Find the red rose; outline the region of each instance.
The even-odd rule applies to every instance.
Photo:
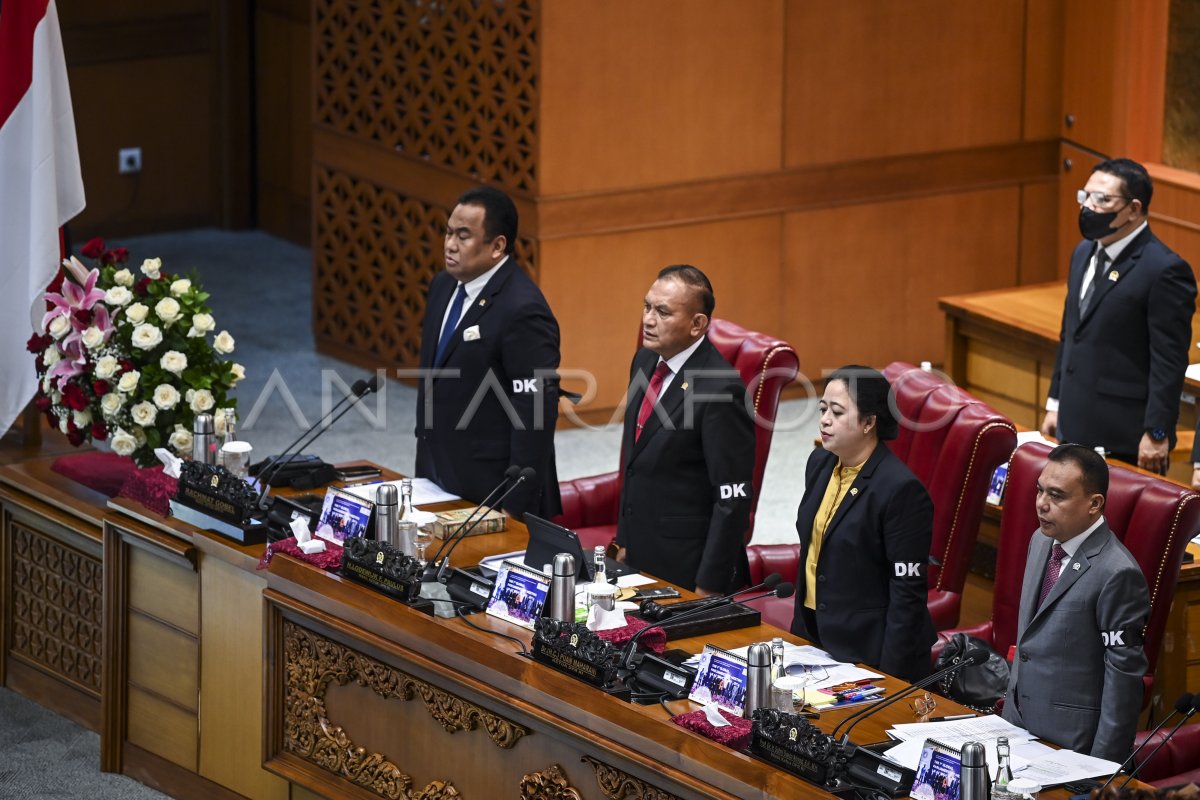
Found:
[[[78,309],[72,312],[72,318],[79,328],[80,330],[85,329],[92,323],[92,312],[89,310]]]
[[[110,386],[108,382],[104,380],[98,379],[93,382],[92,386],[93,392],[98,398],[103,396],[110,392]]]
[[[135,284],[134,291],[135,295],[144,296],[147,294],[148,287],[151,282],[150,278],[146,277],[140,280]]]
[[[89,258],[96,258],[104,251],[104,242],[102,238],[97,237],[89,241],[81,250],[82,255]]]
[[[81,445],[85,438],[85,431],[76,428],[68,431],[67,436],[68,442],[73,446],[77,447]]]
[[[48,412],[52,406],[52,403],[48,395],[39,393],[39,394],[34,401],[35,407],[41,412]]]
[[[114,249],[110,252],[111,262],[109,263],[125,263],[128,259],[128,249],[123,247],[119,247]]]
[[[62,400],[64,405],[73,410],[82,410],[86,408],[88,404],[88,399],[82,388],[77,383],[71,382],[62,390]]]
[[[91,429],[92,438],[96,440],[103,440],[107,438],[108,432],[105,422],[102,420],[98,420],[93,423]]]
[[[133,362],[129,359],[124,359],[119,362],[120,370],[122,374],[130,371],[134,370],[135,366]]]
[[[26,347],[29,352],[37,354],[43,352],[46,348],[53,340],[52,336],[34,333],[27,342]]]

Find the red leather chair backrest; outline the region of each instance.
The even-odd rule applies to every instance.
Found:
[[[936,375],[903,362],[894,362],[882,371],[892,385],[900,425],[898,437],[887,445],[926,486],[934,506],[933,532],[930,555],[941,565],[930,565],[928,588],[962,593],[969,569],[970,557],[978,532],[991,477],[996,467],[1005,462],[1016,447],[1016,427],[999,412]]]
[[[1165,479],[1110,464],[1110,484],[1104,513],[1109,525],[1141,566],[1150,592],[1151,612],[1145,630],[1145,650],[1149,663],[1148,676],[1154,673],[1186,545],[1200,530],[1200,494]],[[1035,506],[1036,484],[1050,449],[1046,445],[1035,443],[1018,447],[1010,463],[1001,524],[993,602],[993,647],[1003,655],[1015,641],[1020,594],[1029,541],[1037,527]]]
[[[728,320],[713,318],[707,336],[714,346],[737,370],[746,386],[756,420],[756,453],[754,470],[752,478],[754,490],[752,501],[750,527],[746,535],[746,543],[750,542],[761,485],[767,462],[782,390],[796,378],[799,370],[798,356],[790,344],[765,334],[748,330]]]

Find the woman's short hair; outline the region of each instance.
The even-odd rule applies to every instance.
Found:
[[[827,382],[841,381],[845,384],[850,395],[858,410],[860,418],[875,416],[877,436],[882,440],[892,440],[897,437],[899,428],[895,413],[891,385],[882,373],[872,368],[859,365],[847,365],[836,370],[828,377]]]

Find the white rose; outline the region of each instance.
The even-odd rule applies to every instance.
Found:
[[[189,392],[189,400],[191,409],[196,413],[200,413],[208,411],[212,409],[215,403],[212,393],[208,390],[197,390],[199,391]]]
[[[72,417],[77,428],[86,428],[90,426],[92,421],[92,416],[89,410],[85,409],[84,410],[74,411]]]
[[[162,333],[158,327],[150,324],[140,324],[135,327],[131,337],[131,342],[134,347],[145,350],[149,350],[155,347],[162,342]]]
[[[128,432],[118,427],[110,439],[110,444],[114,453],[123,456],[131,455],[137,447],[136,439]]]
[[[228,354],[233,352],[235,345],[235,340],[227,331],[223,330],[215,338],[213,344],[214,349],[219,353]]]
[[[41,388],[43,393],[50,394],[51,392],[51,378],[48,374],[42,377]],[[53,396],[51,399],[54,400]]]
[[[61,360],[61,353],[55,345],[47,348],[43,355],[43,364],[47,369],[57,363]]]
[[[83,343],[89,350],[93,350],[103,345],[105,341],[104,333],[95,326],[89,326],[83,333],[81,338]]]
[[[110,355],[106,355],[97,360],[95,368],[95,377],[105,380],[112,378],[118,366],[118,362],[116,358]]]
[[[133,421],[138,425],[143,427],[153,425],[157,415],[157,411],[154,405],[149,402],[143,401],[132,406],[130,411]]]
[[[180,318],[180,305],[175,299],[167,297],[161,300],[155,305],[154,310],[156,314],[162,322],[168,325],[174,322]]]
[[[125,311],[125,316],[133,323],[138,324],[143,323],[148,314],[149,310],[147,306],[139,302],[129,306]]]
[[[191,281],[188,279],[177,279],[171,283],[170,290],[172,294],[178,297],[184,295],[191,287]]]
[[[105,416],[110,418],[116,415],[120,410],[123,404],[123,399],[120,393],[116,392],[110,392],[102,397],[100,403],[101,411]]]
[[[114,281],[119,285],[125,287],[131,287],[134,283],[134,277],[129,269],[123,268],[115,273],[113,277]]]
[[[141,272],[147,277],[156,280],[160,277],[161,262],[160,258],[144,259],[141,268]]]
[[[58,426],[61,433],[67,434],[69,430],[67,415],[66,417],[65,413],[59,418],[59,422]]]
[[[192,446],[192,433],[181,425],[176,425],[174,431],[169,438],[168,443],[177,453],[184,454],[190,453]]]
[[[245,378],[245,369],[243,365],[234,362],[231,366],[231,370],[233,373],[233,385],[235,385]]]
[[[48,327],[48,331],[53,338],[60,339],[70,331],[71,327],[71,322],[69,317],[65,315],[61,315],[51,320]]]
[[[117,285],[109,289],[105,293],[105,302],[112,306],[123,306],[129,303],[134,297],[129,289],[121,285]]]
[[[186,355],[178,351],[170,350],[163,355],[160,360],[160,365],[163,369],[176,375],[180,375],[188,364]]]
[[[140,372],[136,370],[131,370],[121,375],[117,387],[119,391],[127,393],[131,392],[137,387],[140,376]]]
[[[160,410],[169,410],[174,408],[178,404],[180,397],[178,390],[173,386],[169,384],[161,384],[154,389],[153,399],[154,403]]]
[[[187,336],[193,338],[203,336],[215,328],[215,321],[211,315],[206,313],[198,313],[193,315],[191,326]]]

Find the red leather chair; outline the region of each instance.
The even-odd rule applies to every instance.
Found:
[[[1153,740],[1134,758],[1138,769],[1137,779],[1161,788],[1177,786],[1192,783],[1200,784],[1200,725],[1191,724],[1185,725],[1149,760],[1150,755],[1174,726],[1174,722],[1155,735]],[[1135,736],[1135,747],[1141,745],[1149,736],[1148,731],[1142,731]],[[1125,779],[1119,778],[1117,784]]]
[[[750,540],[759,493],[768,457],[781,392],[798,375],[799,365],[797,353],[788,343],[761,333],[750,331],[732,322],[715,318],[711,322],[707,335],[714,346],[739,372],[746,386],[759,422],[756,426],[756,453],[750,526],[746,533],[746,542]],[[563,512],[555,521],[577,533],[585,549],[610,543],[615,537],[621,482],[619,470],[609,473],[560,482]]]
[[[1145,628],[1145,649],[1149,669],[1144,677],[1147,703],[1186,544],[1200,529],[1200,494],[1159,477],[1110,464],[1110,482],[1105,509],[1106,522],[1143,568],[1150,594],[1151,612]],[[1016,640],[1019,604],[1029,541],[1038,526],[1035,508],[1036,482],[1046,462],[1050,448],[1038,442],[1019,447],[1010,459],[999,538],[991,620],[962,630],[984,640],[997,652],[1005,657]],[[956,631],[944,631],[939,636],[944,641]]]
[[[997,466],[1007,461],[1016,446],[1016,429],[1006,417],[939,377],[904,362],[894,362],[883,371],[892,385],[900,424],[899,436],[886,444],[924,484],[933,500],[934,514],[928,585],[928,606],[936,629],[940,630],[958,625],[962,596],[992,474]],[[749,548],[752,580],[761,581],[761,576],[779,570],[786,580],[794,580],[798,568],[799,544],[754,545]],[[766,610],[771,603],[760,606],[769,621],[784,628],[791,626],[792,602],[776,601],[777,608]],[[758,573],[758,564],[766,570]]]

